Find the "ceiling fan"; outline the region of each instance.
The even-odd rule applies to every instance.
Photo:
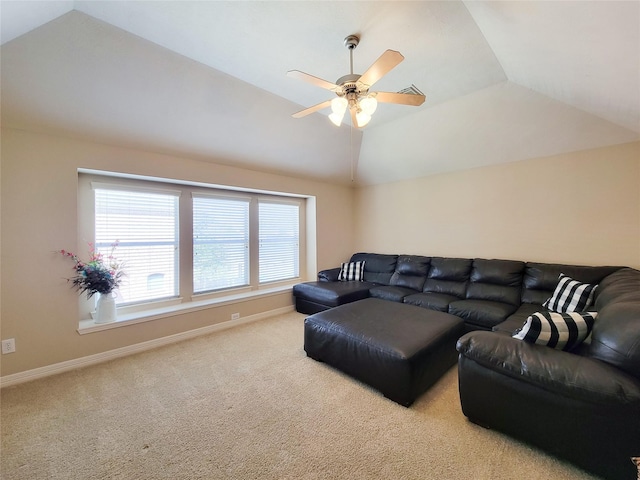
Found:
[[[405,58],[399,52],[392,50],[387,50],[361,75],[353,73],[353,51],[359,43],[360,38],[356,35],[349,35],[343,40],[350,53],[350,73],[341,77],[334,83],[319,78],[297,70],[287,71],[287,76],[305,81],[317,86],[335,92],[337,97],[305,109],[292,115],[295,118],[300,118],[330,106],[333,112],[328,117],[337,127],[341,124],[347,108],[349,109],[353,126],[360,128],[368,124],[379,102],[418,106],[425,102],[425,96],[420,93],[371,92],[370,87],[400,63]]]

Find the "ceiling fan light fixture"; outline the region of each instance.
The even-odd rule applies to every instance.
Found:
[[[344,115],[345,112],[348,106],[348,102],[346,98],[342,97],[335,97],[331,102],[331,108],[333,113],[338,114]]]
[[[329,116],[329,118],[334,125],[340,126],[348,106],[348,100],[343,97],[335,97],[331,102],[331,106],[332,112]]]
[[[376,111],[377,105],[377,101],[374,96],[368,95],[359,100],[360,107],[364,113],[370,116]]]
[[[345,112],[344,110],[342,113],[338,113],[334,112],[329,115],[329,118],[333,124],[339,127],[341,125]]]
[[[358,127],[363,127],[367,125],[371,119],[370,115],[361,110],[356,113],[356,118],[358,125]]]

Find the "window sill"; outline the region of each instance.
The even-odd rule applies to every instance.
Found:
[[[92,319],[80,320],[77,332],[82,335],[160,319],[236,303],[246,300],[277,295],[292,289],[292,285],[286,285],[267,289],[258,290],[216,298],[168,306],[145,311],[126,314],[119,314],[118,318],[115,322],[103,324],[98,324]]]

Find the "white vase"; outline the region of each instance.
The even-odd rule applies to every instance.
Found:
[[[116,313],[116,309],[115,298],[111,292],[107,294],[99,294],[96,309],[95,323],[99,324],[115,322],[117,318]]]

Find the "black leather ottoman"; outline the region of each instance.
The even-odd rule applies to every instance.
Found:
[[[464,332],[464,323],[459,317],[415,306],[373,298],[368,298],[311,315],[305,319],[304,332],[304,349],[309,357],[328,364],[382,392],[388,398],[407,407],[457,362],[456,341]]]

